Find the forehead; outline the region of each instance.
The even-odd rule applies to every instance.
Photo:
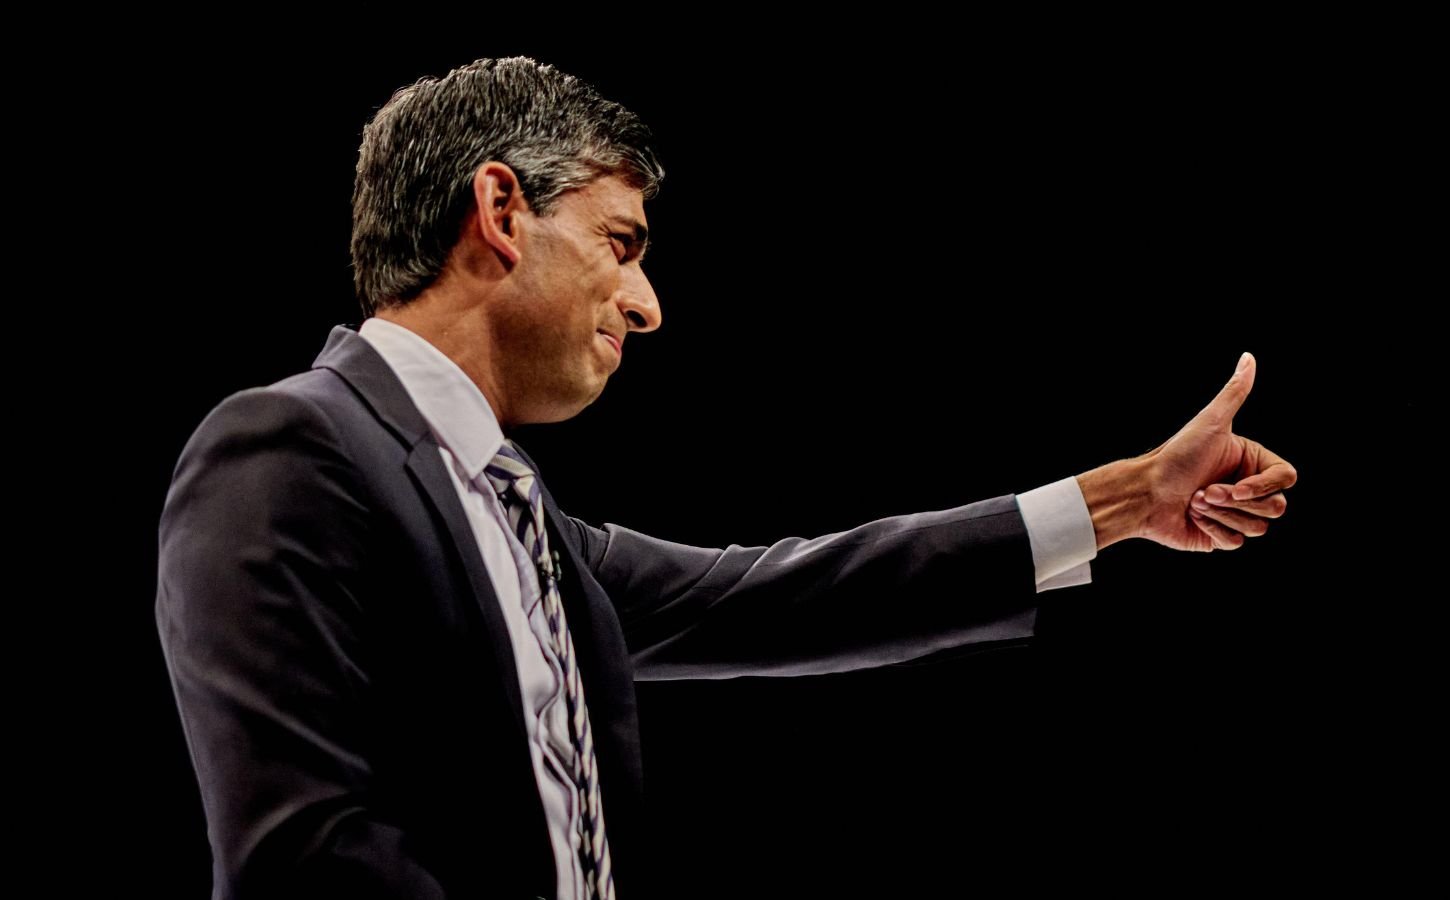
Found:
[[[584,187],[567,193],[564,198],[581,215],[592,220],[598,220],[621,217],[646,224],[642,192],[628,186],[620,176],[612,175],[597,179]]]

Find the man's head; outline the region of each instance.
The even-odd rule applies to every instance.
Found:
[[[474,175],[485,162],[495,159],[511,167],[533,212],[544,217],[553,213],[562,193],[614,173],[649,200],[665,174],[654,154],[649,130],[629,109],[600,97],[587,83],[524,56],[501,59],[481,59],[439,78],[425,78],[396,92],[365,128],[355,178],[351,249],[355,284],[365,315],[412,300],[441,273],[474,200]]]
[[[479,385],[505,425],[567,419],[596,398],[620,360],[605,334],[622,343],[627,330],[650,331],[661,321],[657,300],[639,265],[647,232],[642,202],[655,194],[664,173],[651,147],[649,131],[632,112],[600,97],[586,83],[526,57],[483,60],[399,90],[365,128],[354,189],[352,255],[358,296],[365,314],[394,319],[421,333],[456,361]]]

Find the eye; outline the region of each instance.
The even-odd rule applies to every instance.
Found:
[[[625,256],[628,256],[633,243],[633,239],[631,235],[617,233],[609,235],[613,239],[618,239],[623,247],[625,252]]]

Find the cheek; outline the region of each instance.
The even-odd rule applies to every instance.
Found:
[[[501,359],[501,363],[517,368],[533,368],[558,353],[557,349],[570,330],[563,325],[558,312],[541,304],[514,306],[505,314],[500,314],[496,320],[495,332],[498,354],[509,357],[506,362]]]

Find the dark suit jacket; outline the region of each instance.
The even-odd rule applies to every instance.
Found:
[[[526,738],[515,664],[507,630],[473,533],[430,430],[387,363],[351,326],[335,326],[310,371],[226,397],[200,424],[180,455],[160,521],[157,624],[205,810],[214,861],[214,897],[462,898],[554,896],[554,864]],[[563,559],[562,594],[589,706],[619,897],[629,900],[645,881],[642,777],[634,680],[832,673],[916,659],[946,647],[1030,638],[1037,617],[1034,566],[1023,519],[1011,494],[941,511],[887,518],[818,539],[785,538],[768,547],[697,548],[660,540],[614,524],[596,527],[564,514],[544,489],[550,541]]]

